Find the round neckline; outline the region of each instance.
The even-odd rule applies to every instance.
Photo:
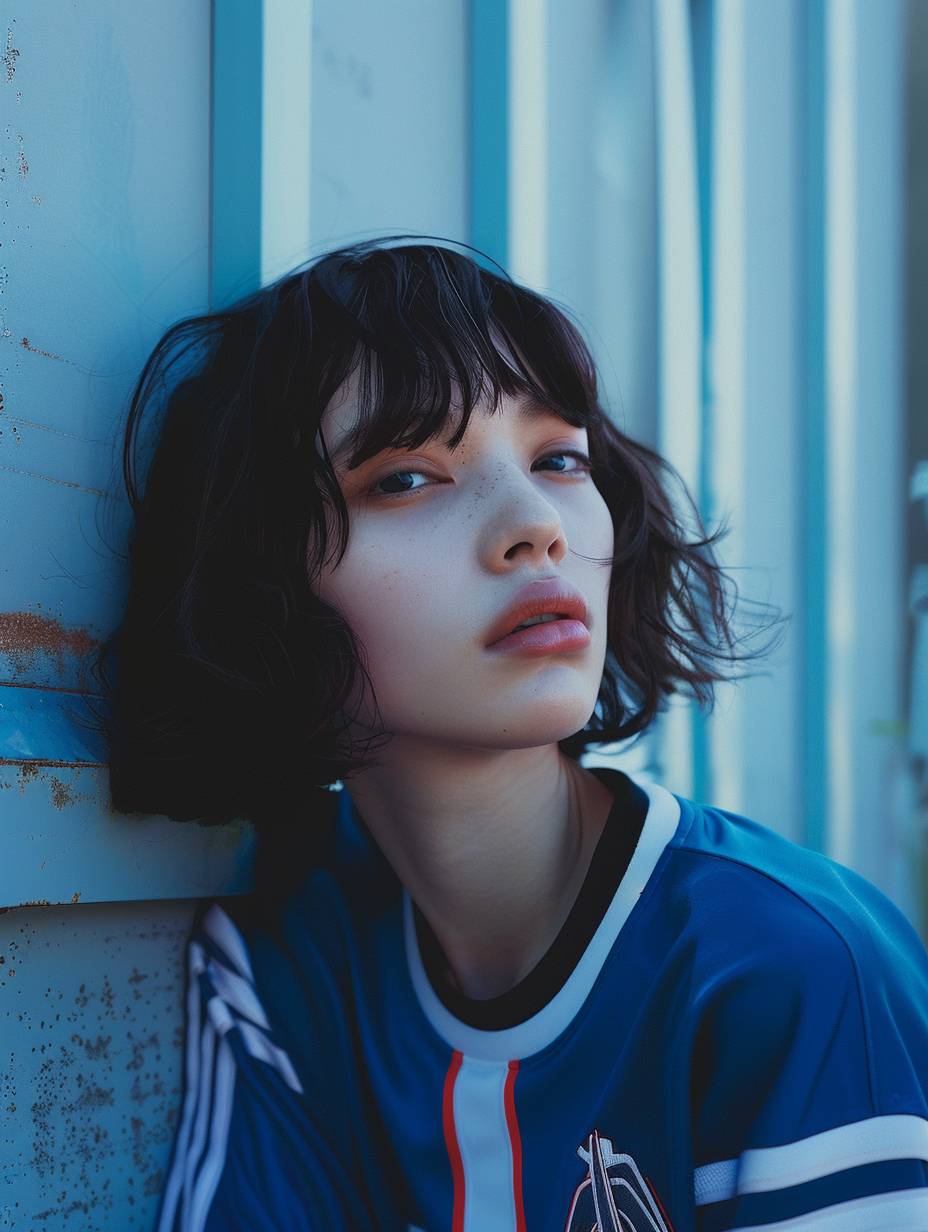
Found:
[[[514,1027],[536,1015],[562,988],[595,934],[630,863],[642,831],[649,804],[648,795],[629,775],[615,768],[598,766],[589,768],[613,793],[613,800],[576,897],[557,935],[528,973],[511,988],[491,998],[471,998],[447,979],[449,965],[436,935],[416,904],[412,903],[416,940],[427,978],[435,996],[458,1020],[477,1029],[494,1031]]]
[[[510,1027],[493,1030],[477,1028],[457,1017],[441,1002],[426,973],[417,939],[412,899],[404,885],[401,890],[403,943],[407,969],[414,996],[437,1036],[446,1044],[471,1058],[496,1062],[528,1058],[550,1045],[576,1018],[611,953],[625,922],[666,863],[662,859],[684,820],[684,801],[665,787],[646,778],[629,775],[650,799],[638,845],[600,924],[573,970],[553,998],[531,1017]]]

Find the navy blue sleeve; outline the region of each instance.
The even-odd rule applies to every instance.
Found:
[[[393,1227],[385,1210],[377,1210],[364,1179],[363,1160],[374,1144],[350,1139],[355,1111],[340,1104],[338,1085],[339,1058],[319,1055],[316,1071],[298,1073],[257,993],[251,956],[241,932],[220,905],[213,902],[191,934],[187,948],[186,1032],[183,1104],[156,1226],[158,1232],[313,1232],[337,1228],[368,1230]],[[300,1028],[311,1039],[314,1023],[311,1011]]]
[[[849,937],[811,909],[771,924],[770,943],[764,954],[733,966],[710,999],[701,1025],[697,1051],[701,1071],[694,1080],[702,1094],[694,1111],[697,1154],[694,1184],[698,1232],[745,1230],[821,1232],[924,1232],[928,1227],[928,955],[914,930],[892,904],[872,888],[868,890],[870,915],[848,924]]]

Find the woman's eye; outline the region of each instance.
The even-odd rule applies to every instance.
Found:
[[[377,479],[367,490],[366,494],[371,496],[400,497],[421,490],[421,487],[402,487],[396,491],[382,491],[380,485],[396,481],[404,481],[413,476],[422,476],[429,478],[426,472],[411,470],[395,470]],[[545,455],[539,462],[546,462],[552,459],[572,457],[583,465],[572,470],[558,469],[555,473],[571,474],[588,473],[592,465],[590,458],[579,450],[557,450]]]
[[[398,479],[404,479],[408,477],[417,475],[421,476],[426,473],[412,470],[398,470],[378,478],[367,490],[367,494],[377,496],[401,496],[408,492],[419,490],[414,488],[403,488],[399,491],[379,491],[379,485]]]
[[[583,465],[579,471],[590,470],[592,466],[591,459],[585,454],[579,451],[573,450],[558,450],[546,455],[539,461],[546,461],[554,457],[572,457],[580,461]],[[560,473],[577,473],[576,471],[572,472],[559,472]]]

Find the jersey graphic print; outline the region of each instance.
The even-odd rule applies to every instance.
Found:
[[[675,1232],[670,1223],[648,1178],[643,1177],[632,1156],[614,1151],[611,1140],[602,1136],[594,1128],[585,1145],[577,1148],[577,1154],[587,1162],[590,1173],[576,1189],[565,1226],[565,1232]]]

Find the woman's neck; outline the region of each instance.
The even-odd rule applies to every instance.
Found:
[[[609,788],[554,747],[504,751],[471,750],[448,757],[395,739],[381,763],[346,784],[359,815],[434,932],[450,964],[451,981],[468,997],[481,999],[498,996],[512,988],[535,966],[557,935],[575,901],[613,801]]]

